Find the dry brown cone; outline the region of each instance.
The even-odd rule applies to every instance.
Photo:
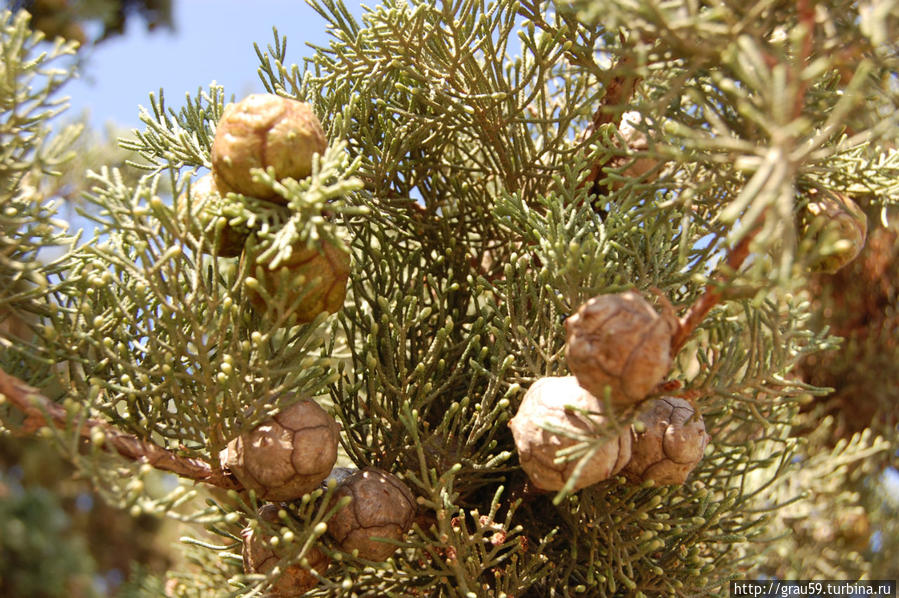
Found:
[[[309,566],[296,563],[283,568],[283,572],[272,584],[266,595],[275,598],[292,598],[301,596],[317,585],[319,581],[312,570],[321,575],[326,571],[330,563],[329,557],[315,546],[306,551],[305,559]],[[259,527],[248,527],[242,531],[243,544],[242,553],[245,573],[267,575],[280,563],[282,556],[274,550],[270,543],[271,537],[262,532]],[[259,508],[258,518],[274,525],[279,523],[279,506],[270,504]]]
[[[566,320],[568,366],[580,384],[595,397],[602,398],[608,390],[612,404],[624,406],[634,405],[644,399],[662,380],[669,372],[672,358],[671,354],[672,338],[679,326],[671,304],[665,306],[661,315],[635,290],[621,293],[602,295],[592,298]]]
[[[312,174],[313,155],[325,153],[327,142],[319,120],[308,104],[272,94],[253,94],[236,103],[227,105],[218,124],[211,154],[212,170],[218,189],[223,193],[232,192],[280,203],[285,201],[270,186],[253,180],[251,171],[255,168],[273,168],[277,180],[288,177],[300,180]]]
[[[516,414],[509,422],[515,441],[521,466],[535,486],[543,490],[556,491],[563,489],[579,465],[582,469],[572,489],[577,490],[607,479],[622,469],[631,457],[631,437],[628,429],[617,434],[609,424],[609,418],[605,416],[603,404],[580,385],[574,376],[540,378],[528,389]],[[571,447],[581,442],[578,436],[599,438],[604,433],[609,437],[600,448],[582,464],[576,459],[557,463],[558,451]]]
[[[663,397],[648,400],[641,404],[633,430],[632,456],[622,472],[627,478],[638,483],[651,480],[661,485],[684,483],[690,473],[701,460],[709,439],[702,417],[688,401],[674,397]]]
[[[221,456],[222,463],[248,490],[253,489],[261,499],[276,501],[287,501],[297,499],[316,488],[328,475],[336,461],[339,431],[338,425],[332,416],[311,399],[303,399],[252,430],[231,441]]]
[[[360,558],[373,561],[384,561],[397,550],[397,544],[378,540],[382,538],[399,542],[410,528],[417,509],[413,495],[404,482],[392,474],[373,467],[368,467],[343,478],[334,494],[335,501],[349,495],[351,502],[336,513],[328,522],[328,533],[335,539],[341,550],[350,553],[355,552]]]
[[[291,323],[305,323],[314,320],[320,312],[334,313],[343,307],[350,270],[350,255],[346,248],[333,241],[323,240],[320,247],[307,248],[299,245],[294,248],[290,257],[271,270],[265,261],[257,261],[250,264],[250,270],[256,282],[254,286],[248,286],[247,293],[252,306],[260,313],[268,313],[288,318]]]

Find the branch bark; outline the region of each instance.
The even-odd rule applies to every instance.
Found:
[[[601,126],[612,122],[615,115],[608,107],[613,106],[620,106],[631,98],[640,80],[639,76],[624,73],[613,77],[607,86],[606,93],[600,105],[593,114],[591,123],[583,134],[583,140],[589,139]],[[589,174],[580,182],[579,187],[590,186],[593,194],[597,194],[596,182],[599,178],[604,163],[597,162],[592,165]],[[616,65],[616,69],[632,66],[634,60],[630,56]]]
[[[750,252],[750,245],[763,224],[760,222],[757,227],[748,233],[728,254],[725,261],[726,267],[722,272],[721,269],[715,279],[707,284],[704,292],[679,320],[678,328],[672,338],[671,347],[671,355],[677,354],[697,327],[713,307],[719,303],[722,297],[722,289],[728,277],[740,268]]]
[[[90,439],[95,430],[101,430],[105,438],[104,448],[114,451],[126,458],[142,463],[146,463],[159,470],[170,472],[182,477],[205,483],[228,490],[242,490],[243,486],[235,479],[222,470],[214,468],[204,460],[180,456],[156,444],[122,432],[104,422],[94,419],[87,419],[77,432],[82,438]],[[44,425],[53,426],[63,429],[71,425],[65,409],[19,379],[0,370],[0,396],[27,416],[22,430],[32,433]]]

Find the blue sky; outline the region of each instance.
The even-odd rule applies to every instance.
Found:
[[[162,88],[169,106],[181,106],[185,93],[192,93],[214,81],[224,86],[227,95],[241,96],[264,90],[256,74],[258,60],[252,46],[255,41],[263,48],[272,41],[272,26],[276,26],[282,36],[287,38],[288,59],[299,64],[313,52],[305,43],[327,44],[324,20],[302,0],[173,0],[176,30],[148,33],[139,17],[134,17],[125,35],[109,40],[90,50],[80,78],[67,86],[66,92],[70,97],[73,114],[89,111],[91,124],[98,129],[110,122],[127,129],[143,128],[138,118],[139,105],[149,106],[148,94]],[[357,15],[362,13],[359,0],[346,0],[345,5]]]

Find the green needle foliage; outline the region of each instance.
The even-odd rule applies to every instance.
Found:
[[[809,423],[807,405],[830,391],[803,381],[799,365],[840,342],[818,323],[805,285],[810,264],[833,249],[803,238],[802,218],[816,193],[839,192],[875,212],[895,203],[898,12],[860,3],[755,1],[719,4],[638,0],[592,2],[387,0],[357,20],[338,0],[311,0],[332,37],[300,65],[278,33],[267,49],[256,48],[266,91],[310,103],[325,127],[329,148],[302,182],[257,171],[284,202],[276,204],[228,193],[217,216],[253,232],[239,260],[206,255],[217,229],[198,230],[179,217],[175,202],[206,169],[226,90],[212,86],[170,109],[160,93],[141,114],[145,128],[123,143],[147,174],[136,181],[107,166],[94,171],[82,205],[97,225],[94,236],[44,271],[29,252],[0,257],[42,275],[40,341],[13,347],[0,360],[6,372],[23,362],[50,364],[28,380],[62,410],[49,435],[124,508],[167,514],[199,528],[184,542],[193,570],[170,575],[169,594],[190,597],[259,595],[277,574],[247,576],[240,562],[241,529],[260,525],[276,537],[281,569],[304,562],[316,546],[332,559],[310,596],[726,596],[729,580],[760,576],[845,578],[866,576],[875,560],[863,550],[824,550],[830,539],[813,524],[832,510],[856,514],[869,498],[857,491],[899,446],[896,430],[865,431],[831,446],[829,418]],[[703,459],[684,485],[638,484],[618,476],[576,492],[540,493],[526,480],[508,426],[526,389],[541,377],[567,375],[564,319],[592,296],[633,288],[682,313],[703,305],[675,359],[665,388],[696,403],[711,439]],[[204,506],[197,503],[191,472],[175,467],[185,483],[166,495],[153,495],[139,482],[149,467],[102,449],[121,433],[215,472],[226,443],[304,397],[316,397],[341,423],[342,465],[379,467],[400,476],[416,497],[418,516],[393,556],[381,564],[342,551],[325,533],[335,511],[333,482],[283,506],[276,526],[257,518],[258,497],[220,483]],[[352,263],[346,300],[340,312],[308,323],[271,319],[250,305],[249,293],[258,285],[252,259],[286,261],[297,242],[310,247],[323,240],[347,245]],[[601,439],[583,439],[567,458],[590,454]],[[620,125],[623,114],[646,143],[636,144]],[[5,35],[12,40],[24,29],[20,16]],[[617,412],[614,426],[630,426],[630,413]]]
[[[58,97],[58,89],[72,76],[70,59],[77,45],[59,40],[51,46],[40,43],[44,36],[30,32],[27,12],[14,16],[4,11],[0,25],[2,29],[0,71],[0,330],[25,336],[31,313],[41,310],[34,299],[44,293],[39,288],[46,285],[46,267],[38,258],[38,252],[64,243],[59,221],[55,220],[56,206],[49,196],[46,179],[59,174],[58,167],[73,156],[68,149],[80,132],[80,126],[70,126],[52,137],[48,121],[65,109],[65,98]],[[9,347],[9,341],[0,337],[0,348]]]

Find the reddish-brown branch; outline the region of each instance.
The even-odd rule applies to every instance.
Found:
[[[750,251],[750,245],[755,236],[761,228],[761,223],[751,231],[729,252],[725,261],[726,266],[713,281],[708,283],[704,292],[679,320],[678,328],[672,338],[671,347],[671,354],[676,355],[684,345],[695,329],[702,321],[713,307],[719,303],[722,297],[722,287],[732,272],[736,272],[742,265]]]
[[[695,329],[708,313],[721,299],[721,289],[729,274],[738,270],[749,254],[749,246],[761,227],[760,222],[746,237],[731,250],[726,259],[727,269],[713,281],[708,284],[704,293],[688,310],[686,314],[679,320],[679,327],[672,340],[672,355],[677,354]],[[794,71],[795,76],[799,76],[812,54],[815,31],[815,15],[814,0],[798,0],[797,10],[799,19],[806,28],[797,67]],[[802,113],[809,82],[800,79],[793,107],[793,119],[798,118]],[[773,67],[776,61],[772,58],[768,65]]]
[[[213,485],[225,489],[242,490],[242,485],[223,471],[214,469],[203,460],[179,456],[153,443],[122,432],[103,422],[93,419],[87,419],[80,427],[79,434],[82,438],[90,439],[96,430],[102,431],[105,440],[103,446],[129,459],[142,463],[146,463],[157,469],[173,473],[179,476]],[[65,410],[58,404],[53,402],[22,381],[0,370],[0,394],[12,405],[21,411],[27,418],[21,430],[32,433],[44,425],[53,425],[61,429],[71,424]]]
[[[612,122],[616,114],[607,107],[621,105],[631,98],[636,87],[640,80],[640,77],[628,72],[623,73],[613,77],[608,85],[600,106],[594,112],[590,126],[584,131],[583,140],[589,139],[601,126]],[[598,179],[604,164],[598,162],[593,164],[587,176],[579,183],[579,187],[591,185]],[[621,60],[616,69],[629,68],[635,60],[629,56]]]

